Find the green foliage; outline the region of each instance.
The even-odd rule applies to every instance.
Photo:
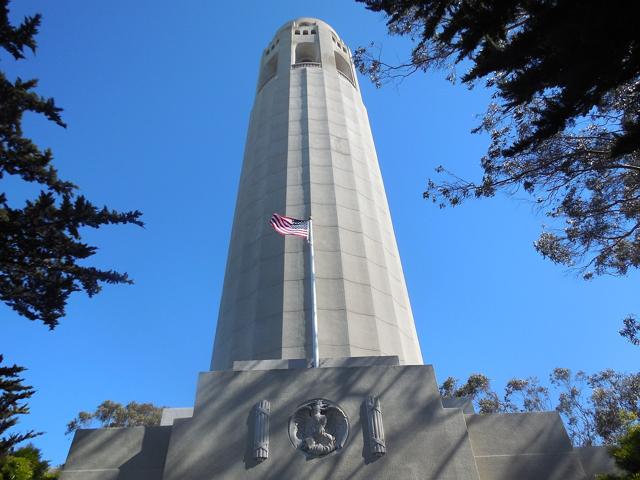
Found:
[[[549,1],[478,2],[474,0],[358,0],[374,11],[385,13],[390,34],[409,36],[415,43],[410,60],[400,65],[387,65],[369,49],[360,48],[355,51],[355,64],[379,86],[388,80],[431,69],[450,69],[454,79],[456,66],[466,68],[460,80],[471,88],[482,79],[495,92],[494,99],[477,131],[486,132],[492,140],[481,162],[484,173],[482,182],[469,182],[452,175],[439,182],[429,180],[424,196],[442,206],[454,206],[471,197],[489,197],[500,191],[515,193],[519,188],[528,193],[550,219],[551,227],[543,232],[534,246],[542,255],[557,263],[579,269],[586,278],[602,274],[624,274],[640,265],[640,40],[637,33],[639,2]]]
[[[627,432],[620,438],[617,444],[612,446],[609,450],[614,459],[617,466],[627,474],[622,475],[603,475],[596,477],[600,480],[640,480],[640,425],[636,425],[629,428]]]
[[[618,467],[630,473],[640,474],[640,425],[635,425],[629,429],[627,433],[620,438],[618,444],[611,447],[610,451],[615,460]]]
[[[31,320],[40,320],[53,330],[64,313],[68,298],[72,292],[84,290],[90,297],[99,292],[102,284],[132,283],[126,274],[79,264],[97,252],[95,247],[82,242],[81,230],[84,227],[98,228],[108,224],[134,224],[142,226],[139,211],[121,213],[106,207],[98,208],[83,196],[76,194],[77,187],[70,182],[60,179],[53,164],[53,153],[48,149],[42,149],[23,134],[22,121],[24,114],[30,112],[41,115],[61,127],[66,127],[60,115],[61,111],[52,98],[44,98],[36,93],[37,80],[9,79],[0,71],[0,179],[11,175],[27,182],[38,184],[42,189],[39,196],[19,208],[11,205],[6,193],[0,193],[0,299],[21,315]],[[17,60],[25,59],[25,49],[36,50],[35,38],[41,20],[40,15],[28,17],[17,27],[10,24],[8,18],[8,0],[0,0],[0,45]]]
[[[59,476],[57,471],[50,468],[49,462],[41,458],[41,451],[30,444],[26,446],[11,452],[11,454],[0,459],[0,480],[56,480]]]
[[[41,97],[36,91],[37,80],[10,79],[0,71],[0,181],[12,177],[38,186],[41,190],[38,196],[19,207],[10,203],[7,193],[0,190],[0,299],[19,314],[31,320],[39,320],[53,330],[64,313],[68,298],[72,292],[83,290],[90,296],[98,293],[103,283],[132,283],[126,274],[87,266],[84,262],[96,252],[96,247],[88,245],[82,241],[81,231],[83,227],[97,228],[109,224],[130,224],[143,225],[138,211],[120,213],[106,207],[98,208],[83,196],[77,194],[77,187],[70,182],[60,179],[53,164],[53,153],[48,149],[42,149],[23,134],[22,121],[25,113],[37,114],[61,127],[66,127],[61,117],[61,110],[52,98]],[[28,405],[23,402],[35,393],[31,388],[23,385],[19,375],[24,369],[15,365],[10,367],[0,366],[0,457],[6,456],[17,443],[38,435],[35,431],[8,434],[9,429],[16,425],[18,416],[28,414]],[[25,59],[27,49],[34,53],[37,45],[35,38],[41,21],[41,15],[27,16],[18,27],[9,22],[8,0],[0,0],[0,46],[17,61]],[[22,449],[23,457],[14,452],[2,466],[5,478],[46,478],[39,472],[33,456],[25,457],[27,450]]]
[[[24,402],[34,394],[34,390],[29,386],[23,385],[23,379],[19,376],[25,369],[16,365],[8,366],[2,365],[3,357],[4,356],[0,355],[0,458],[9,453],[15,445],[25,440],[35,437],[40,434],[33,431],[28,431],[24,433],[8,433],[8,431],[18,423],[18,419],[20,415],[24,415],[29,413],[28,405]]]
[[[550,377],[550,384],[558,395],[557,402],[553,408],[560,413],[574,445],[581,446],[602,444],[612,445],[624,436],[628,429],[638,424],[640,420],[640,374],[623,374],[609,369],[590,375],[580,371],[574,374],[569,369],[555,368]],[[443,397],[470,397],[480,414],[546,411],[552,409],[550,390],[533,377],[525,379],[512,379],[506,385],[502,396],[492,389],[489,378],[481,374],[472,374],[464,385],[458,386],[456,378],[448,377],[440,387],[440,392]]]
[[[33,472],[29,459],[12,456],[8,456],[0,460],[0,480],[31,480],[33,477]]]
[[[163,407],[159,407],[149,403],[143,403],[131,402],[124,406],[117,402],[106,400],[99,405],[94,412],[86,412],[82,411],[72,420],[67,425],[67,434],[71,433],[82,428],[91,428],[94,426],[99,426],[104,428],[117,427],[150,426],[156,426],[160,424]]]

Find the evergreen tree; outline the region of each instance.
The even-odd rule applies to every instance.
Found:
[[[11,452],[11,454],[0,459],[0,480],[54,480],[59,477],[57,469],[51,469],[49,462],[41,458],[41,451],[30,444]]]
[[[55,328],[60,318],[64,316],[68,298],[72,292],[84,290],[90,297],[99,292],[103,283],[132,283],[127,274],[88,266],[84,262],[96,252],[96,247],[83,243],[81,232],[83,227],[97,228],[109,224],[142,224],[139,211],[119,212],[104,207],[98,208],[78,192],[78,187],[71,182],[60,179],[53,164],[53,153],[48,149],[43,149],[23,134],[22,121],[26,112],[40,115],[61,127],[66,127],[61,117],[61,110],[52,98],[41,97],[36,91],[37,80],[10,79],[0,70],[0,181],[5,180],[5,188],[0,189],[0,300],[27,319],[41,321],[51,329]],[[18,415],[29,413],[25,400],[33,395],[32,387],[24,386],[18,375],[25,369],[14,365],[10,367],[0,365],[0,439],[0,456],[4,456],[18,443],[38,434],[33,431],[22,433],[7,433],[17,422]],[[0,46],[16,61],[25,59],[27,50],[35,53],[37,44],[35,39],[41,19],[40,15],[28,16],[16,27],[9,22],[8,0],[0,0]],[[20,206],[12,203],[5,189],[8,177],[37,185],[41,189],[39,195]],[[11,478],[21,478],[30,467],[23,457],[10,456],[13,467],[5,465],[1,468],[14,468]]]
[[[41,320],[52,330],[64,314],[69,295],[73,292],[83,290],[90,296],[98,293],[104,283],[132,283],[127,274],[86,266],[83,261],[95,253],[97,248],[82,242],[81,230],[84,227],[98,228],[108,224],[141,224],[139,211],[121,213],[104,207],[99,209],[82,195],[78,195],[76,186],[70,182],[60,179],[53,164],[53,153],[48,149],[42,149],[23,134],[22,123],[24,114],[30,112],[41,115],[61,127],[65,125],[60,115],[61,111],[52,98],[45,98],[36,93],[37,80],[9,79],[0,71],[0,179],[10,176],[39,185],[42,190],[37,197],[20,207],[12,204],[6,192],[0,192],[0,299],[21,315],[31,320]],[[0,46],[17,61],[25,58],[25,50],[35,51],[40,15],[29,16],[17,27],[10,24],[8,17],[8,0],[0,0]]]
[[[20,373],[25,369],[16,365],[10,366],[1,365],[4,357],[0,354],[0,458],[8,454],[15,445],[27,439],[33,438],[40,434],[33,431],[28,431],[24,433],[8,433],[8,431],[18,423],[19,416],[27,414],[29,410],[25,401],[34,394],[34,390],[29,386],[23,385],[23,379],[19,377]]]

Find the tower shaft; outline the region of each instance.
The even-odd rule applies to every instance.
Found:
[[[306,242],[298,237],[281,237],[271,230],[268,221],[273,212],[299,218],[313,216],[316,268],[319,344],[320,358],[395,355],[405,364],[422,364],[422,359],[386,197],[367,115],[347,47],[327,24],[315,19],[298,19],[283,26],[263,53],[255,102],[251,115],[232,231],[212,361],[212,370],[231,369],[234,361],[268,359],[289,359],[310,358],[312,354],[311,323],[310,267]]]

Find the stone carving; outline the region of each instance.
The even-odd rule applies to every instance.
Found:
[[[368,396],[366,400],[366,407],[369,441],[370,450],[372,455],[376,457],[380,457],[386,454],[386,447],[385,440],[382,417],[382,411],[379,397],[375,396]]]
[[[299,406],[290,418],[289,425],[289,436],[294,446],[304,452],[310,457],[317,457],[324,456],[343,447],[348,437],[349,425],[346,414],[336,405],[326,399],[313,399]]]
[[[269,454],[269,428],[270,406],[270,402],[266,400],[262,400],[254,406],[254,423],[253,454],[254,458],[258,463],[267,459]]]

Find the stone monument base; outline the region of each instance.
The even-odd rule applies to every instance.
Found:
[[[573,448],[558,414],[554,412],[482,415],[471,414],[470,403],[441,400],[432,366],[399,366],[395,356],[345,359],[326,359],[320,368],[296,368],[307,364],[294,361],[237,362],[236,370],[200,373],[193,415],[188,419],[189,410],[166,415],[174,423],[165,426],[83,430],[76,432],[61,480],[79,480],[337,479],[532,480],[583,480],[612,469],[612,464],[604,456],[598,461],[584,461],[585,452]],[[321,448],[332,451],[322,456]],[[371,398],[379,400],[374,409]]]

